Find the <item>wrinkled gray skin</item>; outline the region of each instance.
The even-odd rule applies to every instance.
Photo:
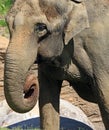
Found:
[[[38,97],[38,91],[39,93],[39,101],[41,121],[41,128],[45,130],[59,130],[59,101],[61,86],[63,80],[68,80],[70,83],[81,97],[89,101],[96,102],[98,103],[106,130],[109,130],[109,1],[107,0],[60,0],[59,1],[53,0],[16,0],[14,4],[7,17],[7,21],[9,25],[10,35],[10,42],[7,51],[5,63],[5,74],[4,78],[5,90],[5,94],[7,101],[12,109],[16,111],[21,113],[26,112],[33,108]],[[40,92],[38,88],[38,83],[34,75],[30,70],[31,66],[36,60],[38,64],[38,74],[39,84]]]

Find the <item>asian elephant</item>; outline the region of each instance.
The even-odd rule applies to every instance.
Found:
[[[59,100],[62,82],[64,80],[70,81],[70,83],[80,96],[86,100],[98,103],[106,130],[109,130],[109,0],[52,0],[15,0],[14,4],[8,14],[6,19],[9,27],[10,35],[10,41],[9,45],[7,49],[5,61],[4,80],[4,88],[6,99],[10,107],[17,112],[23,113],[28,111],[33,108],[39,95],[39,106],[40,112],[41,128],[45,130],[59,130]],[[30,70],[31,66],[35,63],[39,64],[38,65],[38,82],[34,74]]]

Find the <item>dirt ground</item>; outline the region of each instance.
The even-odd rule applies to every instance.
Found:
[[[64,81],[62,86],[61,97],[61,98],[66,100],[70,102],[76,106],[77,106],[82,109],[87,116],[90,120],[95,126],[97,130],[104,130],[103,124],[102,121],[99,110],[98,105],[93,103],[88,102],[80,98],[77,94],[72,88],[73,87],[70,87],[68,82],[66,81]],[[8,40],[6,38],[0,37],[0,101],[6,98],[4,97],[3,84],[3,76],[4,60],[4,56],[7,44],[6,42],[8,42]]]

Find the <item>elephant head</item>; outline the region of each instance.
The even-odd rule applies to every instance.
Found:
[[[14,110],[18,112],[23,113],[28,111],[34,107],[36,100],[37,102],[38,92],[38,83],[33,73],[30,72],[30,68],[37,58],[38,54],[39,55],[45,58],[51,58],[59,56],[62,52],[65,45],[66,44],[70,41],[72,37],[88,26],[87,14],[85,6],[84,1],[80,0],[58,0],[60,1],[52,0],[16,0],[13,6],[9,12],[7,16],[7,22],[9,27],[10,35],[10,40],[9,45],[7,49],[5,62],[4,83],[4,88],[6,99],[10,107]]]

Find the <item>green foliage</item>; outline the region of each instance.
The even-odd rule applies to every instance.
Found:
[[[5,27],[7,25],[4,19],[0,20],[0,27]]]
[[[11,5],[13,0],[0,0],[0,15],[5,15],[9,9]]]
[[[5,27],[6,25],[5,19],[4,18],[7,12],[11,6],[11,5],[13,1],[14,0],[0,0],[0,27]]]

